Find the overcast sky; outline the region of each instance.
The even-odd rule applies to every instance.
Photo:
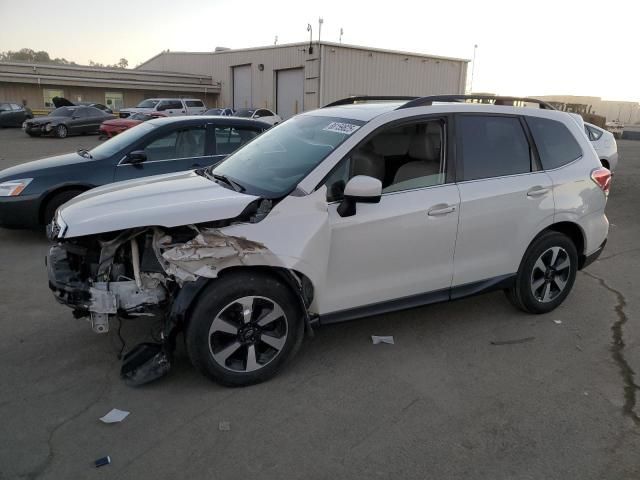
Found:
[[[273,44],[276,34],[281,44],[308,40],[307,23],[311,23],[317,40],[318,17],[323,16],[322,40],[338,41],[340,28],[344,28],[343,43],[472,59],[474,44],[478,44],[473,91],[518,95],[567,94],[600,96],[606,99],[640,100],[640,0],[619,0],[615,2],[584,0],[517,0],[513,1],[403,0],[319,0],[314,2],[281,0],[148,0],[65,0],[60,8],[37,1],[0,0],[0,51],[28,48],[48,51],[52,57],[63,57],[84,64],[91,60],[103,63],[115,63],[124,56],[133,67],[165,49],[176,51],[211,51],[217,46],[239,48]]]

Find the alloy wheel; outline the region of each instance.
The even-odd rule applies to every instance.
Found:
[[[283,309],[279,304],[269,298],[258,296],[245,296],[237,299],[227,305],[217,314],[209,329],[209,350],[215,362],[224,368],[233,372],[246,373],[258,370],[271,362],[280,354],[286,343],[288,332],[288,321]]]
[[[531,275],[531,291],[535,299],[540,302],[545,303],[551,302],[561,294],[566,288],[571,272],[571,261],[569,255],[565,249],[558,246],[554,246],[544,251],[537,259],[533,267]]]

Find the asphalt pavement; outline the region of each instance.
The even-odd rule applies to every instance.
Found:
[[[233,390],[211,383],[193,369],[181,347],[169,377],[143,387],[129,388],[120,381],[117,355],[122,346],[114,330],[104,337],[93,333],[85,320],[74,320],[69,309],[56,303],[48,289],[44,261],[48,243],[40,232],[0,230],[0,479],[299,479],[343,479],[347,478],[532,480],[640,479],[640,343],[638,273],[640,266],[640,142],[623,140],[618,142],[621,157],[607,208],[611,226],[609,242],[600,260],[579,274],[573,291],[562,306],[547,315],[531,316],[513,309],[501,292],[320,328],[285,371],[265,384]],[[30,138],[15,128],[0,130],[0,168],[97,144],[98,137]],[[113,408],[132,412],[122,423],[106,425],[97,420]],[[147,326],[126,320],[121,329],[125,339],[144,335]],[[371,335],[394,335],[395,344],[372,345]],[[93,460],[109,455],[113,463],[97,470]]]

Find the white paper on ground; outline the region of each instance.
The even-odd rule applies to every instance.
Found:
[[[99,419],[104,423],[116,423],[120,422],[126,418],[130,413],[130,412],[117,409],[113,409],[102,417]]]
[[[394,344],[394,337],[392,336],[371,336],[373,344],[376,345],[382,343],[390,344]]]

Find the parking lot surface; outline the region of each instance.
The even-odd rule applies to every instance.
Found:
[[[272,381],[248,388],[230,389],[213,384],[192,369],[183,349],[179,349],[170,376],[141,388],[129,388],[120,381],[117,355],[121,347],[115,330],[104,336],[94,335],[86,321],[73,319],[70,310],[56,303],[48,289],[44,261],[48,243],[40,232],[0,230],[0,325],[0,479],[179,479],[411,478],[420,479],[640,479],[640,388],[640,342],[638,274],[640,266],[640,142],[623,140],[618,142],[621,157],[607,208],[611,225],[609,242],[600,260],[579,274],[573,291],[562,306],[547,315],[533,316],[516,311],[499,292],[318,329],[315,338],[306,340],[298,356]],[[96,136],[60,139],[30,138],[19,130],[0,129],[0,168],[97,144]],[[132,412],[121,424],[105,425],[97,420],[114,407]],[[127,320],[121,328],[126,340],[146,332],[146,327]],[[395,345],[372,345],[371,335],[394,335]],[[96,470],[93,461],[109,454],[112,464]]]

